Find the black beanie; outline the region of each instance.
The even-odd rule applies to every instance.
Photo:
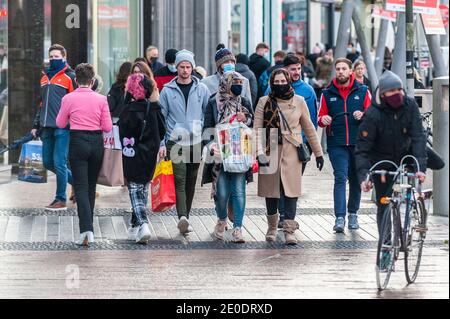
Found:
[[[249,57],[246,55],[242,53],[241,53],[237,55],[236,58],[237,63],[248,65],[249,65]]]
[[[170,49],[166,51],[165,56],[165,60],[167,64],[174,64],[176,60],[176,54],[179,52],[175,49]]]

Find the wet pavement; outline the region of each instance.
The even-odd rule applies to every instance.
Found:
[[[291,248],[284,245],[284,235],[280,231],[276,243],[266,243],[264,238],[267,225],[263,200],[256,195],[257,182],[248,185],[247,206],[243,232],[247,243],[237,246],[229,241],[219,242],[212,238],[215,220],[214,205],[210,197],[210,186],[197,189],[191,221],[194,232],[185,237],[179,234],[176,227],[177,220],[175,212],[150,215],[151,240],[148,246],[137,245],[127,240],[126,232],[130,217],[130,204],[126,188],[100,188],[94,223],[96,243],[88,249],[79,248],[73,243],[79,235],[76,207],[72,204],[67,212],[57,213],[45,212],[42,207],[50,203],[55,189],[55,177],[50,175],[48,184],[39,185],[17,182],[13,176],[10,183],[0,184],[0,298],[180,298],[184,299],[203,298],[291,298],[449,298],[448,218],[431,216],[418,283],[407,286],[403,270],[403,261],[399,261],[387,292],[377,293],[375,278],[375,260],[377,237],[375,207],[370,200],[370,194],[364,194],[359,218],[361,227],[358,231],[347,231],[339,235],[333,233],[333,177],[329,161],[321,174],[310,164],[303,179],[304,196],[299,200],[297,220],[301,228],[296,234],[300,244]]]

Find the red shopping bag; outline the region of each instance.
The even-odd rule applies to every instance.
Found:
[[[157,165],[153,179],[151,183],[151,194],[152,212],[156,213],[159,212],[165,212],[171,209],[176,203],[176,198],[174,177],[172,163],[171,161],[161,161]]]

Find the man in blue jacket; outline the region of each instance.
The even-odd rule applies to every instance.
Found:
[[[308,84],[301,79],[302,73],[302,68],[300,59],[296,55],[292,54],[288,54],[283,62],[284,67],[289,73],[292,79],[292,85],[295,91],[295,94],[303,97],[308,107],[311,119],[312,122],[317,131],[318,125],[318,118],[317,97],[313,88]],[[284,214],[284,201],[282,197],[279,202],[279,207],[280,219],[279,228],[283,228]],[[306,136],[302,132],[302,137],[305,144],[309,149],[312,154],[312,149],[307,140]],[[306,168],[307,163],[303,163],[302,174],[303,174]],[[270,86],[267,90],[265,95],[268,95],[270,92]]]

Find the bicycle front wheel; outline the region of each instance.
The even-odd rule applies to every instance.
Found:
[[[396,207],[392,204],[390,204],[385,211],[382,221],[380,234],[380,238],[378,244],[376,266],[376,270],[377,286],[380,291],[386,289],[392,272],[394,268],[395,260],[399,244],[399,233],[398,233]]]
[[[420,266],[423,248],[427,227],[426,223],[427,219],[427,213],[423,199],[419,198],[417,201],[417,206],[412,209],[410,214],[409,221],[408,230],[406,234],[405,243],[406,248],[405,251],[405,273],[407,281],[410,284],[414,283],[417,278]]]

